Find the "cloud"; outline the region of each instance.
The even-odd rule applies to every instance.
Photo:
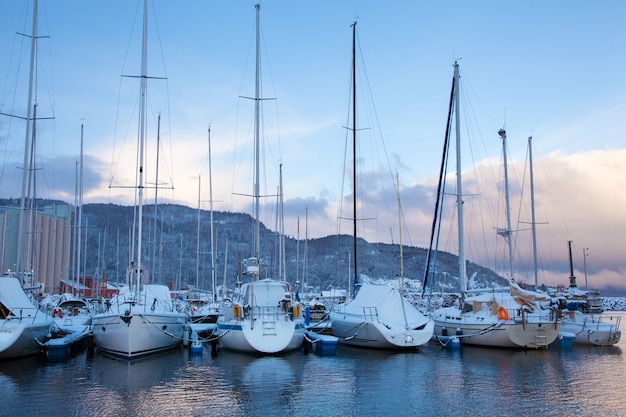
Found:
[[[626,176],[621,161],[626,160],[626,148],[580,152],[567,155],[559,151],[535,158],[534,167],[536,230],[539,266],[541,270],[539,281],[550,284],[567,283],[569,275],[569,256],[567,242],[574,241],[573,257],[577,276],[582,276],[584,267],[582,248],[589,248],[591,255],[586,258],[588,280],[598,286],[609,284],[626,287],[617,277],[623,276],[626,269],[626,245],[622,242],[626,231],[626,220],[622,209],[626,204],[626,197],[619,191],[626,187]],[[498,180],[490,186],[478,186],[482,171],[499,172],[498,162],[486,160],[462,174],[473,187],[464,188],[464,194],[479,191],[475,196],[464,198],[464,207],[467,215],[465,227],[467,236],[466,246],[469,259],[503,273],[507,270],[508,247],[503,238],[496,236],[496,229],[506,227],[503,184]],[[534,282],[531,225],[531,209],[528,170],[522,161],[512,160],[509,164],[511,181],[509,185],[512,226],[514,232],[514,277]],[[414,228],[426,227],[418,217],[412,219]],[[449,220],[444,230],[454,229]],[[456,233],[449,233],[451,241],[456,238]],[[454,216],[444,214],[444,218],[454,220]],[[477,231],[478,236],[468,235]]]

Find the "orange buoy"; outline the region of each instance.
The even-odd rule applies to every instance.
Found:
[[[502,306],[500,306],[497,311],[498,319],[501,320],[506,321],[509,319],[509,315],[507,310]]]

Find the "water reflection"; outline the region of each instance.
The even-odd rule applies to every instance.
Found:
[[[0,363],[0,395],[3,400],[1,415],[21,415],[28,409],[28,415],[145,416],[176,416],[322,415],[326,416],[403,415],[515,416],[606,415],[626,415],[626,405],[622,400],[622,386],[626,376],[626,362],[620,346],[522,351],[490,349],[467,346],[458,351],[448,351],[435,344],[430,344],[414,352],[389,352],[338,346],[336,356],[305,355],[300,352],[274,357],[260,357],[225,351],[213,358],[206,346],[201,356],[191,355],[185,349],[177,349],[160,355],[130,362],[82,352],[62,363],[45,363],[36,357]]]

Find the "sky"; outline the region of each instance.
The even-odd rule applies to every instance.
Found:
[[[626,292],[626,198],[620,191],[626,188],[626,84],[623,79],[626,62],[626,4],[622,1],[442,1],[320,1],[312,3],[275,0],[260,3],[262,128],[262,188],[265,224],[276,231],[277,198],[281,163],[285,234],[303,239],[351,232],[351,95],[352,23],[357,22],[358,235],[372,242],[392,242],[427,247],[429,243],[454,62],[460,64],[461,86],[462,150],[467,259],[507,274],[506,247],[495,231],[505,225],[502,146],[497,130],[506,128],[512,227],[514,234],[514,277],[533,283],[528,151],[528,137],[532,135],[539,283],[567,285],[569,276],[568,241],[572,241],[573,262],[579,285]],[[249,195],[252,191],[253,111],[255,47],[255,1],[150,1],[148,30],[148,134],[146,156],[147,201],[154,203],[154,184],[158,183],[158,202],[253,214]],[[141,36],[141,1],[119,0],[96,1],[40,0],[37,61],[36,196],[74,202],[83,125],[83,203],[133,204],[135,179]],[[32,1],[4,1],[0,6],[0,97],[1,197],[21,197],[30,44]],[[441,229],[440,248],[456,253],[456,226],[448,220]],[[399,225],[396,177],[402,210],[402,229]],[[454,184],[455,167],[448,167],[449,186]]]

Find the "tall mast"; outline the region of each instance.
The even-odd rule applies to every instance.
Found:
[[[255,77],[255,112],[254,117],[255,153],[255,167],[254,190],[253,194],[255,201],[255,219],[256,221],[255,230],[254,256],[259,260],[260,252],[260,222],[259,218],[260,192],[260,169],[259,165],[260,161],[260,101],[260,19],[259,15],[260,9],[260,4],[255,4],[256,14],[256,54]]]
[[[196,264],[196,288],[199,288],[199,276],[200,254],[200,235],[201,213],[201,175],[199,175],[198,182],[198,199],[197,222],[197,235]]]
[[[352,127],[353,139],[353,254],[354,252],[353,260],[354,282],[355,290],[358,283],[357,254],[357,188],[356,179],[357,177],[356,156],[356,80],[356,26],[357,22],[355,21],[352,26],[352,74],[352,78],[353,119]]]
[[[400,190],[399,177],[396,171],[397,197],[398,208],[399,226],[399,235],[400,257],[400,290],[399,294],[400,298],[400,304],[402,308],[403,318],[404,318],[405,330],[409,331],[408,321],[406,313],[405,303],[404,298],[404,269],[403,254],[402,231],[402,215],[400,195]]]
[[[507,225],[505,230],[498,230],[498,234],[504,237],[508,243],[509,255],[509,266],[510,280],[514,281],[513,270],[513,249],[512,234],[510,210],[510,201],[508,179],[508,168],[506,144],[506,132],[504,129],[500,129],[498,133],[502,140],[503,150],[504,175],[505,177],[505,192],[506,214]]]
[[[157,140],[156,161],[155,184],[154,209],[153,232],[152,246],[153,250],[152,257],[152,264],[151,273],[154,274],[153,280],[156,280],[156,273],[157,243],[157,222],[158,214],[157,216],[158,202],[159,176],[159,161],[160,139],[160,131],[161,115],[159,112],[158,116],[157,129]]]
[[[534,177],[533,170],[532,147],[532,136],[528,138],[529,159],[530,169],[530,179],[531,201],[531,228],[532,232],[533,254],[534,280],[535,290],[539,289],[538,288],[538,273],[537,254],[536,231],[535,205],[534,196]]]
[[[34,82],[35,62],[38,21],[38,0],[34,0],[31,39],[29,81],[27,107],[26,126],[25,142],[23,166],[21,203],[20,205],[16,261],[16,273],[20,274],[24,272],[22,248],[23,242],[22,242],[25,232],[25,215],[27,190],[29,174],[28,168],[30,149],[32,115]]]
[[[402,231],[402,214],[401,207],[400,192],[399,177],[396,171],[397,195],[398,210],[399,228],[399,235],[400,257],[400,293],[403,297],[404,293],[404,267],[403,254]]]
[[[305,231],[304,252],[303,275],[302,287],[303,291],[306,287],[307,282],[308,252],[308,205],[305,209]]]
[[[569,257],[570,276],[569,278],[570,284],[570,288],[577,288],[576,278],[574,274],[573,262],[572,251],[572,240],[568,241]]]
[[[142,247],[142,231],[143,209],[143,196],[144,180],[143,176],[144,170],[144,152],[146,129],[146,106],[147,84],[147,33],[148,27],[147,0],[144,0],[143,21],[142,49],[141,66],[140,93],[140,108],[139,131],[139,157],[137,194],[138,198],[138,213],[137,236],[136,273],[136,282],[135,293],[138,293],[141,282],[141,273],[142,267],[141,263]]]
[[[81,235],[82,227],[82,216],[83,194],[83,161],[84,127],[81,123],[81,135],[79,172],[78,199],[78,221],[76,226],[77,228],[77,258],[76,265],[77,277],[76,282],[80,283],[81,260],[82,254],[81,249],[82,233]],[[78,285],[77,288],[81,288]]]
[[[286,281],[286,265],[285,250],[284,227],[284,210],[283,189],[282,162],[279,166],[279,205],[280,203],[279,212],[279,276],[281,281]]]
[[[460,106],[459,93],[460,87],[459,83],[460,79],[458,62],[454,62],[454,95],[456,134],[456,161],[457,183],[457,207],[459,251],[458,259],[459,265],[459,274],[461,281],[461,290],[464,294],[467,290],[467,286],[466,265],[464,251],[464,224],[463,203],[461,165],[461,151],[460,128]]]
[[[213,302],[217,301],[216,287],[215,264],[214,234],[213,217],[213,200],[212,177],[211,154],[211,129],[209,124],[208,131],[208,158],[209,180],[209,193],[210,215],[210,228],[211,250],[211,271],[212,293]]]

